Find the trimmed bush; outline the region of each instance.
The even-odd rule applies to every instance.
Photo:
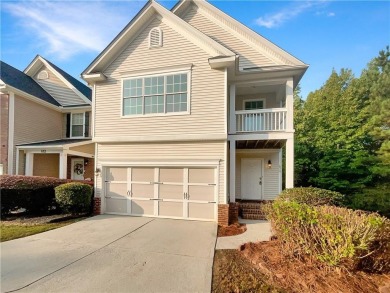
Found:
[[[332,206],[312,206],[292,201],[276,201],[263,207],[267,217],[271,222],[273,230],[283,246],[283,250],[292,256],[301,256],[311,258],[328,266],[341,266],[351,269],[362,269],[380,272],[390,272],[390,220],[373,213],[369,213]]]
[[[55,188],[55,197],[57,202],[61,208],[65,211],[74,213],[89,212],[91,208],[92,187],[90,185],[76,182],[69,183],[63,184]]]
[[[1,211],[2,215],[7,214],[11,211],[20,208],[25,208],[28,213],[37,214],[47,213],[47,212],[56,207],[54,192],[54,187],[55,187],[65,182],[65,180],[55,178],[45,177],[23,176],[16,176],[2,175],[0,177],[1,193]]]
[[[344,196],[340,193],[323,189],[312,187],[302,187],[298,188],[285,189],[278,197],[277,200],[288,201],[294,201],[298,203],[301,203],[315,206],[326,205],[334,205],[339,206],[343,204],[344,200]]]
[[[12,211],[21,208],[26,209],[27,213],[34,214],[45,214],[53,210],[59,209],[55,199],[55,193],[54,188],[72,180],[61,179],[48,177],[30,176],[26,176],[0,175],[0,182],[1,204],[1,216],[8,214]]]

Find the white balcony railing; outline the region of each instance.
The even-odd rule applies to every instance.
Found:
[[[273,131],[286,131],[287,115],[287,108],[268,108],[270,109],[252,110],[248,110],[236,111],[236,132],[250,132]]]

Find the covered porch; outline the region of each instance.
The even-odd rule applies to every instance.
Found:
[[[94,180],[94,164],[95,144],[89,139],[65,139],[21,145],[17,145],[16,160],[16,174],[20,175],[35,176],[41,176],[54,177],[63,179],[84,180]]]
[[[283,171],[282,149],[286,147],[286,164],[285,185],[287,189],[293,186],[293,137],[286,138],[275,135],[268,135],[273,138],[266,139],[263,135],[260,134],[256,135],[252,135],[235,139],[234,137],[230,137],[229,162],[229,188],[230,202],[233,203],[239,201],[263,201],[275,199],[282,190],[283,186]]]

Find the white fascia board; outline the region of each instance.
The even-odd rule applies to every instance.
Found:
[[[86,81],[87,83],[92,84],[96,82],[103,81],[107,79],[107,77],[102,73],[92,73],[88,74],[83,74],[81,75],[82,79]]]
[[[229,67],[232,65],[234,65],[236,60],[239,57],[237,56],[229,56],[225,57],[221,57],[209,58],[209,64],[212,69],[217,69]]]
[[[92,110],[92,106],[83,106],[69,107],[65,107],[61,106],[60,108],[62,113],[66,113],[77,112],[88,110]]]
[[[221,134],[199,135],[194,135],[188,134],[186,135],[175,135],[153,136],[134,136],[130,137],[126,136],[108,137],[94,137],[92,141],[98,143],[108,143],[131,142],[161,142],[182,141],[200,141],[198,142],[207,141],[220,141],[218,140],[227,141],[227,134]]]
[[[59,112],[62,112],[60,106],[58,106],[54,105],[32,95],[20,90],[8,85],[6,85],[4,89],[10,91],[14,92],[17,95],[32,101],[42,105]]]

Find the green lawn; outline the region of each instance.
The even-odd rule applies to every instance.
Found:
[[[74,219],[67,221],[55,223],[39,224],[20,224],[14,223],[16,224],[8,223],[7,224],[1,223],[0,243],[1,242],[7,241],[28,236],[40,233],[68,225],[84,219],[85,218],[77,218],[79,219]]]

